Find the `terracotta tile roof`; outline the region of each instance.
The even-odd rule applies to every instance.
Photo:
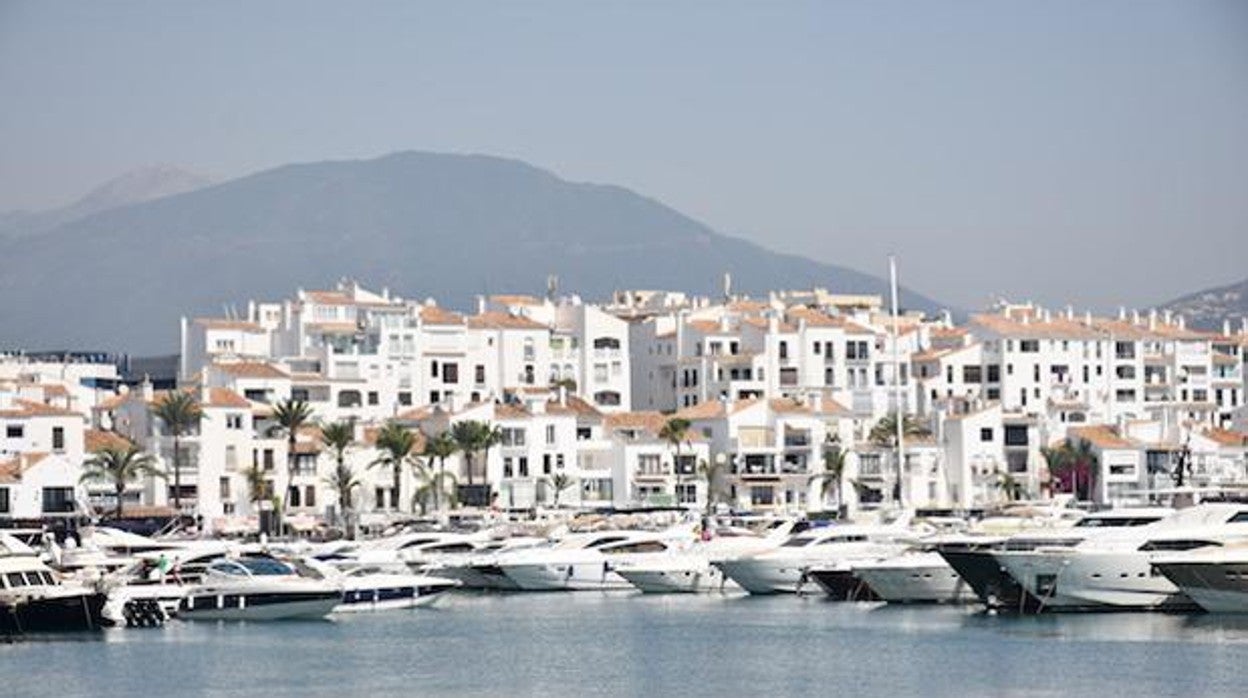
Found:
[[[934,337],[960,337],[968,334],[968,330],[964,328],[960,327],[933,326],[930,331],[931,335]]]
[[[296,441],[294,451],[296,454],[311,455],[316,455],[322,452],[322,447],[320,443],[315,441]]]
[[[686,327],[705,334],[733,334],[732,329],[724,330],[719,322],[712,320],[697,319],[699,320],[690,320],[686,321]]]
[[[495,405],[494,412],[495,419],[523,419],[531,416],[527,410],[517,405],[503,403]]]
[[[607,414],[604,418],[604,429],[611,432],[623,429],[634,430],[643,430],[653,435],[657,435],[669,418],[660,412],[652,411],[636,411]]]
[[[0,417],[11,418],[54,417],[67,417],[80,416],[77,412],[34,401],[21,399],[15,399],[10,408],[0,408]]]
[[[849,410],[835,401],[822,396],[816,408],[806,402],[791,398],[776,398],[768,400],[768,405],[771,410],[779,414],[822,414],[826,415],[835,414],[849,414]]]
[[[353,298],[344,292],[338,291],[314,291],[305,291],[304,296],[306,300],[323,305],[350,305],[354,303]]]
[[[771,306],[766,301],[743,299],[729,302],[725,307],[732,311],[758,313],[766,310]]]
[[[921,363],[935,361],[951,353],[951,349],[929,349],[911,354],[911,361],[914,363]]]
[[[676,417],[692,420],[701,420],[722,418],[730,414],[736,414],[759,403],[759,399],[734,400],[730,411],[725,408],[725,403],[718,400],[709,400],[681,410],[676,413]]]
[[[202,402],[202,407],[217,408],[234,408],[247,409],[252,407],[252,403],[236,392],[227,388],[219,387],[210,387],[208,393],[208,399]]]
[[[1093,425],[1081,427],[1073,427],[1069,430],[1073,439],[1085,439],[1095,446],[1102,449],[1134,449],[1138,445],[1133,441],[1123,437],[1116,428],[1106,425]]]
[[[769,321],[765,318],[749,317],[741,319],[742,324],[746,325],[765,331],[769,329]],[[777,332],[790,333],[797,331],[797,327],[790,323],[780,321],[777,325]]]
[[[464,320],[463,316],[455,312],[443,309],[437,306],[428,305],[422,307],[419,312],[420,317],[423,323],[431,325],[459,325],[464,324]]]
[[[996,334],[1006,337],[1030,339],[1096,339],[1101,337],[1103,333],[1094,327],[1089,327],[1081,321],[1068,319],[1064,317],[1054,317],[1048,321],[1037,319],[1025,323],[1019,319],[1006,318],[1000,314],[986,313],[971,316],[971,322]]]
[[[233,320],[222,318],[196,318],[191,321],[197,325],[203,326],[210,329],[233,330],[237,330],[252,333],[263,333],[266,331],[260,325],[249,321]]]
[[[1236,447],[1240,447],[1248,445],[1248,434],[1230,430],[1210,428],[1205,430],[1202,435],[1218,444],[1222,446]]]
[[[28,452],[16,456],[6,461],[0,461],[0,483],[13,484],[20,482],[24,473],[48,457],[49,453],[37,452]]]
[[[1217,365],[1237,365],[1241,363],[1241,360],[1237,357],[1221,353],[1214,353],[1212,357],[1212,362]]]
[[[531,295],[513,294],[501,294],[499,295],[493,295],[489,297],[489,301],[502,305],[522,305],[529,306],[542,304],[539,299]]]
[[[214,364],[214,368],[232,376],[242,378],[288,378],[289,374],[271,364],[262,362],[234,362]]]
[[[509,329],[544,330],[549,329],[544,325],[526,317],[495,311],[487,311],[488,312],[468,317],[467,323],[470,328],[479,329]]]
[[[568,395],[565,400],[565,404],[560,404],[558,400],[554,399],[548,402],[546,406],[546,412],[554,414],[573,414],[579,417],[602,417],[602,413],[582,398],[572,395]]]
[[[131,445],[130,441],[121,435],[114,432],[95,429],[86,429],[84,433],[84,450],[88,453],[96,453],[108,448],[123,449]]]

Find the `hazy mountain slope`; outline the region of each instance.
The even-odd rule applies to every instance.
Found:
[[[1220,330],[1225,320],[1229,320],[1233,329],[1238,329],[1244,318],[1248,317],[1248,279],[1239,282],[1196,292],[1165,303],[1160,307],[1181,313],[1195,326]]]
[[[179,315],[218,314],[223,304],[286,297],[297,287],[318,288],[345,276],[410,297],[435,296],[444,306],[468,307],[474,293],[541,290],[547,273],[558,274],[563,289],[599,299],[617,288],[669,288],[707,293],[718,289],[722,272],[732,272],[736,289],[753,292],[818,284],[839,290],[883,292],[886,283],[860,272],[768,251],[751,243],[722,235],[662,204],[618,187],[572,183],[520,162],[481,156],[401,153],[373,160],[290,165],[187,193],[94,214],[33,238],[0,244],[11,270],[0,277],[2,344],[32,347],[93,347],[157,353],[176,346]],[[938,304],[907,291],[903,304],[934,311]]]

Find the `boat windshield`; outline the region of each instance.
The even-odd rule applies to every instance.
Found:
[[[237,560],[224,560],[214,564],[210,567],[212,571],[234,576],[288,576],[294,573],[289,566],[277,560],[269,558],[244,558]]]
[[[809,545],[814,539],[813,537],[805,536],[797,536],[799,537],[794,537],[783,543],[781,547],[803,547]]]
[[[1073,527],[1080,528],[1089,528],[1130,527],[1146,525],[1161,520],[1162,516],[1121,516],[1105,517],[1089,516],[1078,521]]]

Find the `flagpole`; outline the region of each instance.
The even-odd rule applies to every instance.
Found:
[[[905,452],[904,447],[904,423],[905,415],[904,402],[900,382],[899,318],[897,272],[895,256],[889,255],[892,325],[893,392],[897,451],[897,504],[904,509],[905,501],[903,478]]]

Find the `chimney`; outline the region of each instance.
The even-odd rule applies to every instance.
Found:
[[[1051,322],[1052,318],[1051,311],[1046,308],[1043,312],[1043,320],[1047,323]]]
[[[1126,309],[1125,306],[1120,306],[1118,313],[1118,320],[1125,321],[1127,317]]]
[[[486,299],[484,295],[476,295],[477,309],[477,314],[479,315],[485,313],[486,309]]]
[[[1180,314],[1176,316],[1177,323],[1179,330],[1186,330],[1185,320],[1184,316]]]
[[[1231,336],[1231,324],[1229,318],[1228,319],[1224,319],[1223,324],[1222,334],[1225,336]]]
[[[1073,305],[1068,304],[1066,307],[1066,311],[1065,314],[1068,321],[1074,321],[1074,312]]]
[[[1084,322],[1085,326],[1092,327],[1092,316],[1090,311],[1085,311],[1084,318]]]
[[[726,333],[730,331],[730,322],[728,317],[726,314],[722,314],[719,319],[719,328],[720,332]]]
[[[1172,320],[1173,314],[1170,309],[1165,309],[1163,315],[1165,325],[1172,325]]]
[[[1139,313],[1138,309],[1132,311],[1132,325],[1140,325],[1141,319],[1140,313]]]
[[[565,407],[567,406],[567,389],[565,384],[560,384],[558,390],[558,402],[560,406]]]
[[[723,297],[726,302],[732,300],[732,277],[730,272],[725,272],[723,276]]]
[[[779,319],[776,313],[773,311],[768,314],[768,333],[772,335],[779,333]]]
[[[951,328],[953,324],[951,312],[946,309],[942,311],[942,319],[943,323],[946,328]]]

